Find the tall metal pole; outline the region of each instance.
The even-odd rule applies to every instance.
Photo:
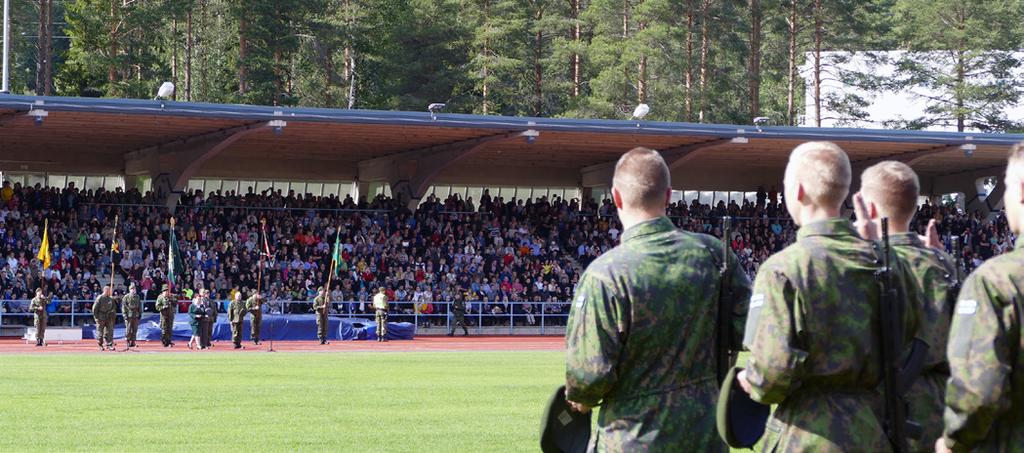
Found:
[[[9,60],[10,38],[10,18],[9,16],[10,0],[4,0],[3,11],[3,40],[2,63],[2,87],[0,87],[0,93],[9,93]]]

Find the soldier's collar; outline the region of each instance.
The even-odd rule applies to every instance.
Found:
[[[890,244],[893,246],[909,246],[923,248],[924,244],[916,233],[910,232],[898,233],[890,235]]]
[[[624,243],[635,238],[667,231],[675,229],[674,225],[665,215],[657,218],[641,222],[631,227],[621,234],[621,242]]]
[[[833,218],[814,222],[801,226],[797,232],[797,241],[813,236],[858,236],[850,221],[844,218]]]

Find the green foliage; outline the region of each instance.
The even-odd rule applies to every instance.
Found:
[[[627,119],[638,102],[648,103],[654,120],[749,123],[753,114],[770,117],[774,124],[787,124],[815,103],[812,89],[816,76],[879,92],[927,89],[941,94],[929,100],[927,115],[889,126],[914,128],[940,124],[995,130],[1020,129],[1020,124],[1001,112],[1019,100],[1024,80],[1013,52],[1023,47],[1022,0],[570,0],[80,0],[54,2],[53,34],[71,38],[54,40],[54,83],[56,95],[150,98],[164,79],[177,83],[177,100],[386,109],[422,110],[431,102],[447,102],[449,112]],[[13,2],[14,45],[12,86],[17,93],[35,92],[37,1]],[[857,71],[843,67],[844,51],[907,50],[897,62],[880,59],[874,65],[898,63],[897,75],[878,76],[873,66]],[[866,98],[846,93],[818,100],[841,121],[865,120]],[[824,52],[819,73],[799,70],[791,85],[789,67],[811,68],[816,46]],[[760,46],[751,46],[755,4],[761,20]],[[750,67],[753,55],[760,54],[760,68]],[[757,100],[752,99],[752,85],[759,86]]]

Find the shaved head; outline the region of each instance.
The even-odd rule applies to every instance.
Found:
[[[798,185],[802,187],[804,195],[809,198],[811,204],[823,208],[838,209],[847,197],[851,181],[851,168],[848,156],[839,146],[830,142],[807,142],[795,148],[791,154],[785,172],[785,184],[795,189]],[[796,197],[787,196],[791,199]]]
[[[920,190],[919,179],[915,172],[906,164],[895,161],[885,161],[870,167],[861,174],[861,192],[867,202],[875,205],[879,217],[889,217],[894,223],[908,224],[915,213]]]
[[[1010,150],[1004,182],[1005,187],[1004,198],[1004,206],[1008,223],[1012,231],[1019,236],[1024,232],[1024,142],[1014,145]]]
[[[667,203],[667,195],[670,185],[669,169],[661,155],[656,151],[647,148],[639,147],[631,150],[623,155],[618,161],[615,168],[613,180],[613,186],[620,193],[623,206],[643,210],[651,210],[664,209]]]

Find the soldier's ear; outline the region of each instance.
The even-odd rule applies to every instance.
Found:
[[[612,186],[612,192],[613,202],[618,210],[623,208],[622,196],[618,189]]]

